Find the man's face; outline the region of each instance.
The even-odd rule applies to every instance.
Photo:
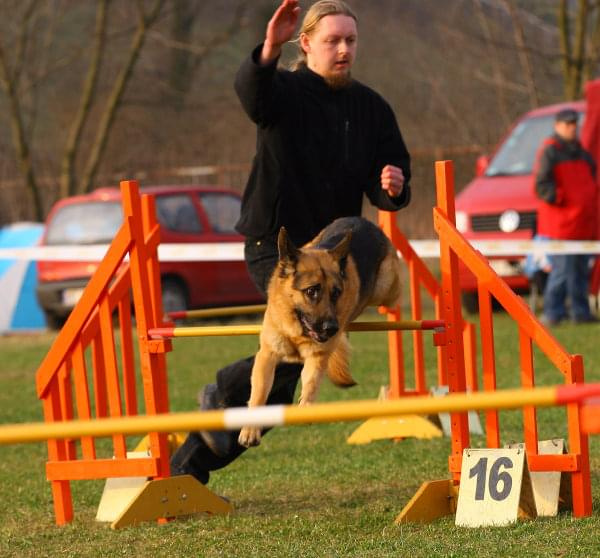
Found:
[[[307,64],[310,69],[321,76],[333,86],[344,86],[350,79],[350,71],[355,58],[357,47],[357,33],[356,22],[352,17],[344,15],[330,15],[322,18],[313,32],[309,35],[304,34],[300,37],[301,45],[307,56]]]
[[[557,135],[566,141],[574,141],[577,136],[577,122],[573,122],[557,121],[554,128]]]

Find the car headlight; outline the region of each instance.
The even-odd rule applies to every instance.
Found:
[[[514,232],[518,227],[520,223],[520,217],[517,211],[513,210],[507,210],[502,213],[499,219],[499,227],[503,232],[508,233]]]
[[[467,213],[461,211],[457,211],[455,216],[456,222],[456,227],[459,232],[463,233],[467,231],[469,221]]]

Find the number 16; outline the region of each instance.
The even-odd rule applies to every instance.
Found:
[[[490,469],[490,474],[488,486],[490,496],[493,500],[500,501],[506,499],[510,494],[512,487],[512,478],[507,471],[498,471],[502,467],[509,469],[513,468],[513,463],[511,459],[507,457],[500,457],[493,462]],[[469,471],[469,478],[477,477],[475,496],[475,500],[484,500],[488,457],[483,457]],[[502,490],[498,490],[498,485],[502,482]]]

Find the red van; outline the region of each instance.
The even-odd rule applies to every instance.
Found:
[[[537,200],[534,195],[533,170],[536,154],[544,139],[552,134],[556,113],[565,108],[572,108],[580,113],[579,126],[580,131],[584,120],[586,104],[583,100],[546,106],[530,111],[516,121],[490,157],[482,156],[477,160],[476,177],[456,196],[456,228],[469,240],[516,240],[531,239],[536,232]],[[529,291],[529,281],[523,270],[524,257],[520,254],[513,257],[490,258],[490,264],[515,292],[525,293]],[[465,310],[476,313],[478,306],[476,278],[463,266],[459,265],[460,282]]]
[[[195,186],[158,186],[145,188],[141,191],[155,196],[157,218],[161,226],[161,243],[240,243],[245,239],[233,229],[240,213],[241,197],[235,192],[220,188]],[[186,262],[160,262],[164,311],[237,304],[254,304],[265,301],[250,279],[244,261]],[[101,188],[87,195],[75,196],[58,201],[49,213],[41,241],[41,245],[76,245],[109,244],[123,221],[120,191],[115,188]],[[37,298],[45,314],[49,327],[60,327],[74,306],[91,276],[98,266],[98,262],[52,261],[38,261],[37,266],[38,275]]]

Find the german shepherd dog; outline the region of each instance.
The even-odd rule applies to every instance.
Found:
[[[341,387],[356,385],[349,371],[349,344],[344,330],[369,305],[397,306],[400,298],[400,262],[395,249],[381,230],[368,220],[358,217],[339,218],[321,231],[315,238],[300,249],[292,244],[283,226],[278,235],[279,260],[268,285],[267,302],[260,338],[260,345],[251,373],[251,393],[247,406],[252,407],[264,405],[272,387],[276,365],[280,362],[302,362],[300,406],[314,402],[323,375],[327,373],[332,382]],[[261,428],[247,426],[241,429],[238,441],[242,446],[248,447],[260,444]]]

